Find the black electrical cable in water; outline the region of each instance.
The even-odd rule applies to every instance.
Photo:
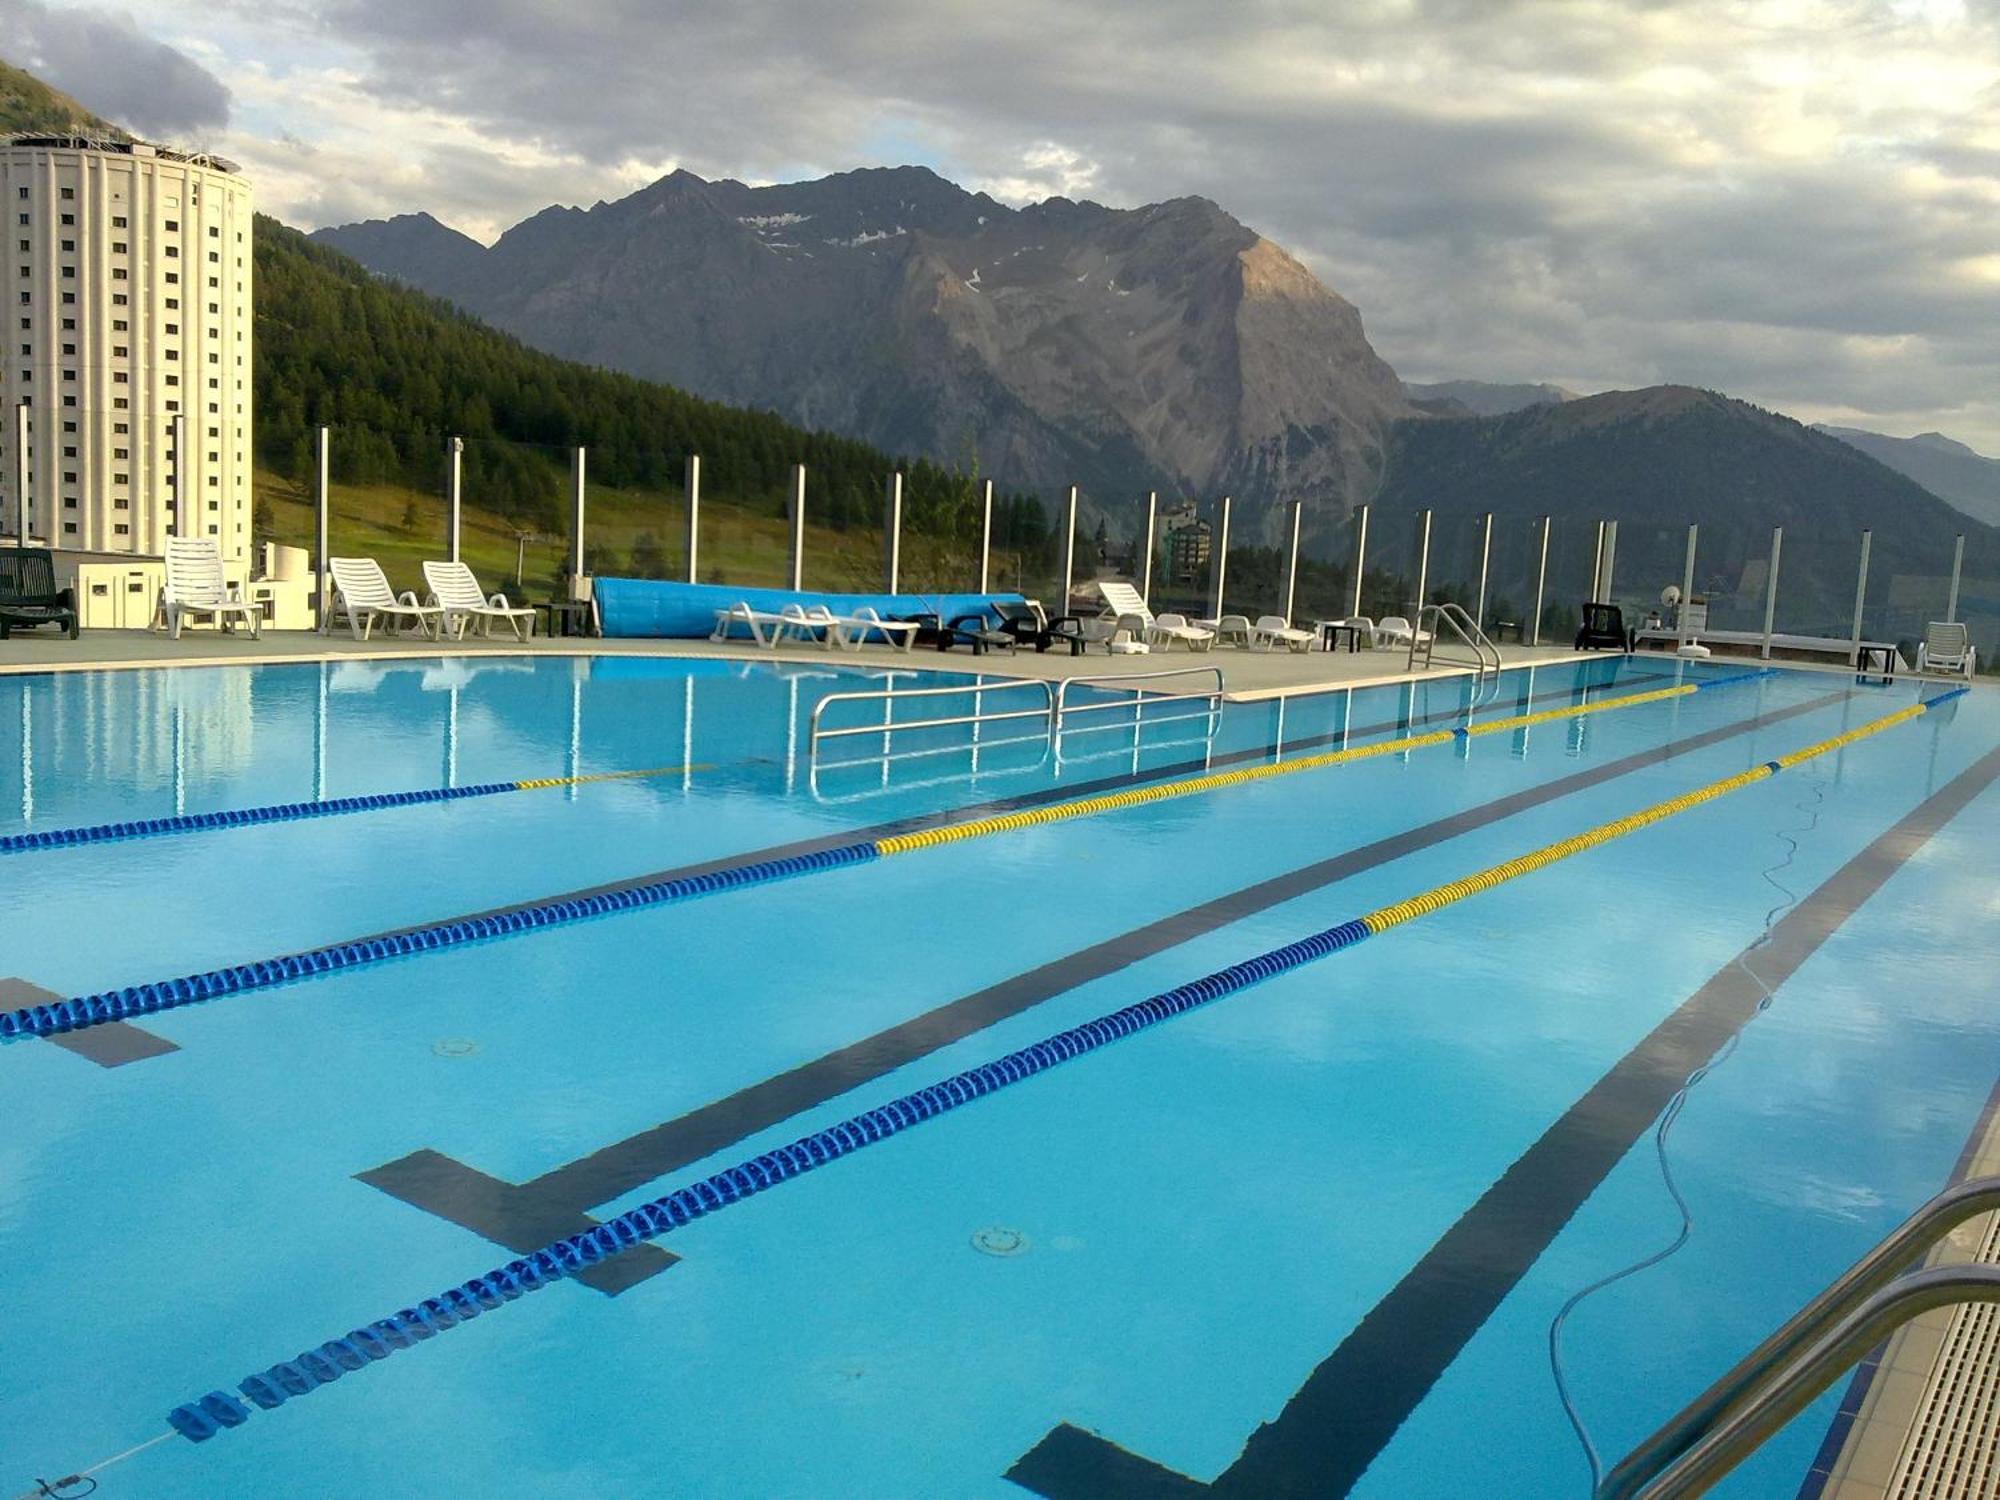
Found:
[[[1590,1469],[1590,1494],[1595,1494],[1604,1476],[1603,1462],[1581,1413],[1563,1367],[1562,1334],[1568,1319],[1585,1300],[1622,1281],[1661,1264],[1683,1248],[1692,1235],[1693,1214],[1674,1177],[1668,1154],[1669,1136],[1686,1106],[1691,1091],[1715,1069],[1727,1062],[1737,1049],[1743,1032],[1739,1028],[1704,1065],[1692,1071],[1663,1109],[1654,1130],[1654,1145],[1662,1182],[1681,1220],[1673,1239],[1660,1249],[1580,1288],[1566,1300],[1550,1322],[1548,1336],[1550,1368],[1560,1403],[1581,1446]],[[1778,877],[1794,863],[1802,839],[1817,830],[1827,783],[1822,776],[1812,782],[1810,802],[1802,800],[1793,807],[1808,818],[1803,828],[1774,831],[1787,847],[1783,858],[1760,874],[1783,898],[1765,914],[1762,933],[1734,962],[1763,992],[1755,1009],[1759,1014],[1771,1006],[1775,992],[1750,966],[1749,958],[1769,943],[1778,918],[1798,903],[1798,896]]]

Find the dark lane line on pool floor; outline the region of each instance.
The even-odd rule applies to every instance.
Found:
[[[104,1068],[117,1067],[180,1050],[177,1044],[130,1022],[116,1021],[72,1033],[65,1033],[46,1039]],[[0,977],[0,1009],[46,1004],[62,997],[44,987],[22,978]]]
[[[1269,760],[1275,747],[1262,746],[1039,790],[980,803],[956,806],[857,829],[845,829],[782,845],[731,855],[456,917],[383,931],[338,946],[364,948],[443,926],[485,923],[556,903],[585,902],[643,888],[828,852],[854,843],[919,833],[951,824],[965,815],[1004,815],[1172,779],[1242,762]],[[1593,692],[1607,705],[1641,693],[1603,691],[1614,686],[1632,686],[1672,675],[1651,671],[1617,675],[1608,684],[1573,684],[1541,694],[1524,694],[1506,707],[1530,708],[1537,702],[1559,699],[1588,703]],[[1339,732],[1287,741],[1279,750],[1290,754],[1345,738],[1350,740],[1462,718],[1462,707],[1418,716],[1409,715]],[[125,1043],[121,1064],[180,1049],[171,1043],[146,1050],[134,1037],[160,1038],[122,1019],[49,1035],[77,1036],[106,1025],[129,1026],[130,1031],[94,1050],[109,1053]],[[22,1004],[45,1003],[50,997],[38,986]],[[86,1042],[67,1048],[89,1058],[94,1049]]]
[[[1347,1495],[1454,1360],[1621,1160],[1648,1131],[1684,1080],[1754,1018],[1766,992],[1742,967],[1755,951],[1764,987],[1776,991],[1931,838],[2000,776],[2000,750],[1996,748],[1934,793],[1854,856],[1757,941],[1718,970],[1581,1096],[1458,1220],[1316,1368],[1275,1419],[1252,1434],[1239,1458],[1210,1484],[1190,1479],[1073,1425],[1059,1425],[1018,1461],[1005,1477],[1048,1500],[1134,1500],[1204,1494],[1257,1500]]]
[[[1524,811],[1742,735],[1835,705],[1853,695],[1843,689],[1648,749],[1517,792],[1235,891],[1057,959],[946,1004],[520,1183],[508,1183],[428,1147],[355,1175],[358,1180],[521,1254],[597,1225],[586,1211],[1066,992],[1274,906]],[[614,1294],[665,1269],[678,1257],[647,1243],[590,1268],[585,1283]]]

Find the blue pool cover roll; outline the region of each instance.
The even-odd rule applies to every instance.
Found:
[[[775,615],[787,605],[824,606],[836,615],[851,615],[862,606],[872,607],[881,617],[933,613],[945,619],[989,610],[993,601],[1024,602],[1020,593],[874,594],[822,592],[607,577],[597,577],[592,586],[606,637],[707,638],[716,626],[716,612],[740,602]]]

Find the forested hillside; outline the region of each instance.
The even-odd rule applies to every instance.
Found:
[[[257,220],[256,437],[260,466],[303,486],[311,470],[313,428],[333,427],[333,477],[350,485],[396,484],[435,494],[448,436],[464,437],[465,493],[515,523],[560,530],[569,447],[587,446],[593,484],[647,492],[677,491],[689,452],[703,456],[703,495],[772,513],[781,509],[791,463],[807,464],[811,518],[833,529],[879,525],[887,476],[897,467],[906,471],[905,526],[915,534],[969,538],[975,523],[975,477],[923,460],[904,463],[852,439],[801,430],[773,416],[698,399],[677,390],[542,354],[429,296],[378,279],[348,257],[319,246],[268,217]],[[996,499],[995,533],[1012,547],[1038,547],[1046,527],[1038,500],[1019,495]]]

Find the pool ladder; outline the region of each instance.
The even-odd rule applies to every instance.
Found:
[[[1460,605],[1449,601],[1419,607],[1411,635],[1407,668],[1412,673],[1439,664],[1466,666],[1473,669],[1480,694],[1496,684],[1503,664],[1499,649]],[[1439,656],[1438,643],[1448,632],[1470,654]]]
[[[1896,1329],[1927,1311],[1964,1302],[2000,1302],[2000,1266],[1979,1263],[1905,1270],[1953,1229],[1976,1216],[2000,1208],[2000,1175],[1959,1183],[1930,1200],[1617,1465],[1596,1489],[1596,1500],[1672,1500],[1702,1494],[1833,1384],[1836,1379]]]

